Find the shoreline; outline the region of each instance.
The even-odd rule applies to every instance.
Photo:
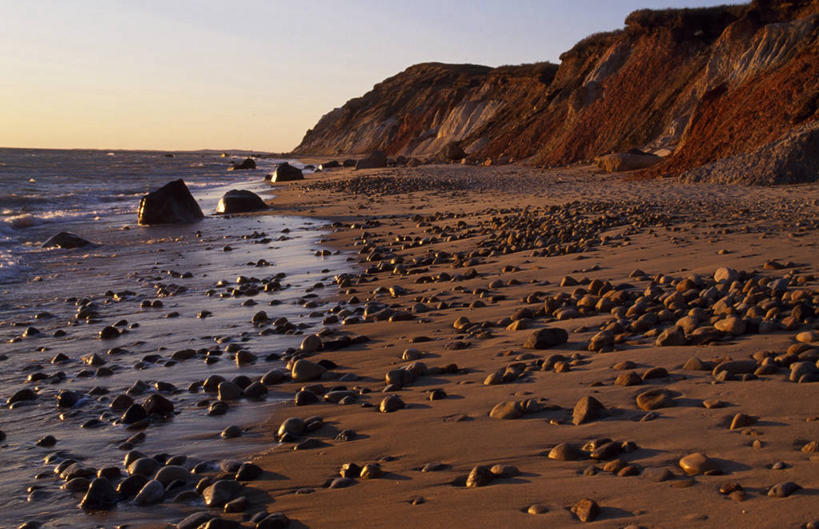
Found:
[[[791,330],[763,329],[748,315],[748,330],[733,336],[721,331],[707,343],[656,347],[657,336],[685,312],[676,307],[666,313],[656,307],[640,310],[658,316],[645,327],[625,311],[643,293],[655,302],[692,276],[697,292],[711,288],[715,270],[730,266],[741,278],[790,278],[787,290],[810,289],[805,304],[816,311],[819,185],[765,188],[624,180],[585,166],[546,170],[511,165],[491,167],[445,165],[356,171],[344,169],[312,174],[302,181],[275,186],[263,195],[272,209],[259,215],[235,216],[223,235],[210,233],[212,282],[225,276],[223,244],[235,246],[269,215],[286,218],[287,229],[315,230],[315,258],[332,260],[295,301],[311,323],[283,354],[282,363],[319,362],[326,374],[297,383],[278,376],[264,385],[283,400],[261,405],[265,415],[242,427],[260,450],[248,458],[263,471],[234,494],[245,506],[236,514],[203,506],[201,496],[183,503],[166,497],[157,509],[122,504],[112,515],[72,514],[72,522],[113,523],[125,515],[134,527],[169,527],[184,515],[202,511],[253,526],[255,513],[285,513],[291,527],[512,527],[573,526],[580,522],[570,508],[584,497],[598,505],[597,527],[674,527],[677,520],[702,527],[745,526],[771,527],[765,519],[800,527],[813,517],[811,500],[819,485],[814,476],[819,456],[800,447],[819,438],[819,419],[809,396],[817,385],[788,382],[788,365],[772,359],[769,371],[745,382],[690,368],[692,356],[711,368],[724,358],[745,359],[763,350],[781,354],[792,348],[797,331],[819,327],[818,313]],[[677,461],[695,450],[707,454],[724,474],[686,476]],[[606,407],[606,416],[573,426],[574,404],[592,395]],[[531,334],[542,328],[563,329],[568,339],[547,349],[524,347]],[[625,292],[613,310],[580,305],[597,287]],[[636,395],[661,389],[674,404],[648,411],[635,406]],[[237,322],[235,345],[248,338],[258,363],[271,350]],[[233,479],[229,458],[194,477],[202,480]],[[475,466],[509,466],[485,475],[487,486],[464,487]],[[345,464],[370,465],[369,479],[348,476],[328,487]],[[789,479],[803,488],[784,499],[766,497],[768,488]],[[278,442],[279,425],[294,417],[313,425]],[[620,447],[604,457],[594,457],[584,445],[607,438]],[[744,501],[716,490],[730,480],[744,486]],[[219,316],[249,325],[251,313],[263,309],[276,319],[277,308],[238,308],[247,317]],[[299,351],[297,345],[316,331],[325,349]],[[379,413],[383,398],[395,394],[405,406],[389,413]],[[500,421],[488,413],[505,401],[504,411],[521,417]],[[753,423],[731,431],[727,426],[739,411]],[[192,438],[219,432],[199,432],[208,419],[193,417]],[[602,329],[610,335],[601,350],[588,350]],[[561,445],[574,456],[554,459],[548,453]],[[216,313],[219,299],[195,301]],[[725,407],[707,409],[702,403],[719,397]],[[303,387],[302,402],[314,402],[294,407],[293,396]],[[712,315],[696,324],[706,329],[717,322]],[[615,319],[626,328],[605,331]],[[631,386],[617,381],[632,372]],[[330,270],[352,270],[334,278]],[[299,235],[282,229],[282,238]]]

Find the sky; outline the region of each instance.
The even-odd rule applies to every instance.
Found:
[[[0,147],[194,150],[208,148],[285,152],[294,148],[322,115],[371,89],[373,85],[413,64],[424,62],[470,63],[494,66],[545,61],[559,62],[558,56],[589,34],[621,28],[626,15],[634,9],[718,5],[724,0],[115,0],[0,0]]]

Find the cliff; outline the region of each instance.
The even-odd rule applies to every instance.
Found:
[[[629,15],[622,30],[589,36],[560,56],[560,65],[544,63],[494,68],[472,65],[418,64],[378,84],[369,92],[326,114],[306,135],[294,153],[308,154],[364,153],[379,149],[391,154],[425,158],[436,155],[449,142],[458,142],[472,159],[505,156],[539,165],[561,165],[593,158],[601,154],[638,148],[667,155],[660,164],[644,172],[651,175],[677,175],[703,165],[765,147],[797,129],[810,128],[819,118],[819,0],[757,1],[747,5],[655,11],[641,9]]]

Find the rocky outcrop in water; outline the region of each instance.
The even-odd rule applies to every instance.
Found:
[[[139,204],[138,221],[140,225],[192,223],[203,219],[204,215],[182,179],[178,179],[167,184],[155,191],[143,196]]]
[[[263,200],[256,194],[247,190],[230,190],[222,196],[217,206],[217,214],[231,214],[255,211],[267,209],[267,207]]]
[[[643,173],[650,176],[678,175],[709,163],[754,152],[781,141],[788,143],[789,159],[816,159],[807,142],[788,140],[793,131],[819,121],[819,2],[807,0],[784,2],[757,0],[749,4],[692,9],[638,10],[628,16],[623,29],[589,36],[560,56],[560,65],[541,63],[493,68],[483,66],[428,63],[416,65],[374,86],[371,91],[326,114],[305,136],[295,152],[303,154],[369,153],[381,149],[391,156],[434,158],[455,141],[473,160],[522,160],[539,165],[561,165],[636,148],[665,157]],[[710,172],[714,179],[754,183],[780,183],[818,179],[816,171],[783,173],[774,167],[766,176],[726,176],[724,170]],[[712,178],[688,175],[688,179]]]

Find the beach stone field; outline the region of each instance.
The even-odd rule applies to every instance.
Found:
[[[104,351],[69,355],[54,344],[76,327],[47,323],[53,315],[39,314],[17,328],[8,345],[35,344],[54,356],[20,373],[22,387],[4,394],[3,418],[35,408],[83,429],[117,433],[101,455],[62,450],[59,435],[45,429],[34,437],[45,463],[31,474],[28,503],[70,498],[80,519],[102,526],[201,528],[366,527],[574,527],[629,528],[720,527],[819,528],[819,184],[762,188],[691,183],[671,179],[631,180],[587,166],[554,169],[502,166],[433,165],[382,169],[333,168],[290,182],[273,182],[275,197],[263,196],[269,209],[249,214],[312,217],[327,222],[313,258],[335,258],[315,283],[305,286],[284,303],[298,310],[286,318],[277,296],[290,289],[291,275],[277,272],[276,238],[293,234],[244,231],[233,240],[209,240],[214,255],[252,247],[255,256],[240,274],[196,273],[187,290],[184,266],[167,273],[162,281],[136,268],[128,279],[156,290],[138,301],[136,312],[153,314],[165,333],[146,333],[148,344],[133,344],[135,318],[108,315],[118,298],[137,299],[125,290],[72,302],[75,321],[92,322]],[[188,453],[185,439],[164,439],[162,432],[189,415],[189,435],[198,430],[223,446],[250,435],[255,441],[247,455]],[[215,322],[209,342],[183,347],[178,338],[203,320]],[[231,423],[233,410],[251,402],[266,403],[252,424]],[[58,527],[48,516],[30,515],[19,528]],[[128,348],[148,349],[156,352],[120,362]],[[272,337],[289,337],[288,346],[266,347]],[[144,441],[161,437],[165,450]],[[179,372],[172,382],[157,374]]]

